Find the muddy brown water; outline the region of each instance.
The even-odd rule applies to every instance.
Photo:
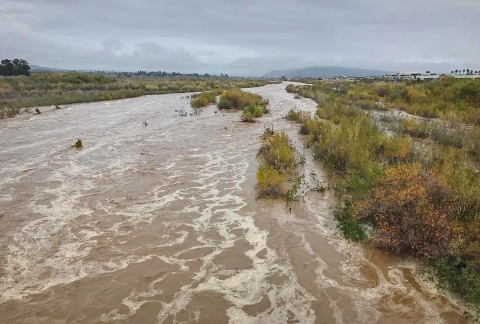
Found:
[[[307,184],[326,180],[322,168],[303,147],[298,125],[280,118],[292,107],[314,112],[316,104],[308,99],[297,99],[284,91],[286,83],[250,89],[270,100],[271,113],[255,124],[239,123],[240,113],[215,113],[215,107],[208,107],[198,116],[179,117],[175,111],[190,106],[183,93],[78,105],[36,116],[0,121],[0,215],[0,311],[0,323],[465,323],[464,307],[420,275],[412,263],[392,258],[376,250],[346,241],[337,230],[331,208],[335,203],[333,193],[310,191],[304,186],[304,201],[294,202],[290,211],[282,200],[256,200],[256,155],[261,143],[260,137],[265,127],[286,130],[307,161],[299,169]],[[80,150],[69,147],[82,138],[84,148]]]

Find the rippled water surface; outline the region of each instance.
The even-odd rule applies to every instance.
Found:
[[[332,192],[306,191],[302,202],[295,202],[290,211],[281,200],[256,200],[256,156],[265,126],[285,130],[306,159],[299,171],[305,175],[307,184],[326,180],[320,164],[313,161],[298,132],[299,127],[280,118],[292,107],[314,112],[316,104],[308,99],[296,99],[284,91],[285,84],[249,89],[270,100],[271,113],[256,124],[241,123],[239,113],[215,113],[215,107],[208,107],[198,116],[178,117],[175,111],[190,106],[185,94],[171,94],[118,101],[83,104],[35,116],[0,121],[0,305],[0,323],[373,323],[465,323],[462,306],[420,277],[412,264],[391,258],[381,253],[347,241],[337,232],[331,208],[335,203]],[[70,147],[80,137],[85,147],[80,150]]]

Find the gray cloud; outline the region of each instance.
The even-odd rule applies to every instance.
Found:
[[[426,70],[447,71],[458,68],[480,69],[480,42],[476,39],[480,24],[480,3],[476,0],[388,0],[297,0],[245,0],[241,1],[219,0],[138,0],[134,1],[98,0],[69,1],[59,0],[6,0],[0,11],[0,19],[3,23],[0,33],[0,52],[6,57],[23,57],[33,64],[56,67],[85,69],[152,70],[210,73],[226,73],[240,75],[260,75],[274,69],[298,68],[313,65],[335,65],[393,70]]]

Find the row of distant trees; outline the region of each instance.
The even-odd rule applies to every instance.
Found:
[[[471,75],[475,74],[479,74],[480,73],[480,69],[479,71],[475,71],[470,69],[465,69],[461,70],[453,70],[452,69],[451,74],[458,74],[460,73],[461,75],[463,71],[463,74]]]
[[[138,71],[136,72],[123,72],[117,73],[119,72],[114,72],[112,73],[119,74],[128,76],[132,75],[139,76],[154,76],[165,77],[174,76],[172,77],[178,76],[199,77],[216,77],[216,75],[212,75],[207,73],[203,74],[195,73],[188,73],[184,74],[176,72],[168,73],[170,72],[162,71],[149,71],[151,72],[143,71]],[[230,75],[221,73],[219,77],[225,78],[229,78],[229,76]]]
[[[0,75],[5,76],[19,76],[23,75],[26,76],[30,76],[30,68],[29,64],[26,60],[22,59],[15,59],[11,60],[9,59],[5,59],[1,61],[0,66]]]

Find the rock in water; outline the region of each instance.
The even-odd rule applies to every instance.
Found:
[[[74,146],[78,149],[83,147],[82,141],[79,139],[78,139],[75,144]]]
[[[40,110],[37,108],[35,110],[37,114],[41,114]]]

